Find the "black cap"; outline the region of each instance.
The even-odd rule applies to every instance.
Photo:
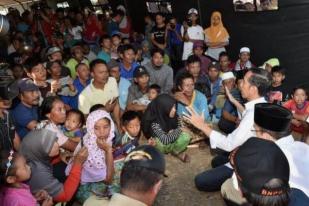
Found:
[[[278,146],[274,142],[259,138],[253,137],[248,140],[241,146],[233,151],[230,156],[230,162],[233,167],[238,180],[242,187],[253,193],[264,196],[273,196],[282,194],[289,190],[289,175],[290,173],[288,160],[284,154]],[[284,184],[280,188],[276,188],[271,190],[264,188],[264,184],[275,178],[280,179]]]
[[[136,78],[140,77],[146,74],[146,75],[150,75],[149,74],[145,67],[143,66],[140,66],[136,67],[136,68],[133,74],[133,77]]]
[[[220,64],[217,62],[211,62],[208,67],[208,70],[212,69],[210,68],[214,68],[219,71],[220,71]]]
[[[39,91],[39,90],[38,86],[34,84],[33,80],[29,78],[24,78],[18,81],[18,87],[20,92],[29,91]]]
[[[278,132],[282,132],[287,130],[290,128],[291,122],[293,116],[291,112],[287,109],[281,106],[276,104],[264,103],[259,103],[255,105],[254,116],[254,120],[255,124],[264,129],[266,129],[270,131]]]
[[[145,168],[152,171],[157,172],[165,176],[165,162],[164,155],[158,150],[154,147],[149,145],[141,145],[143,146],[139,146],[129,153],[128,155],[125,159],[125,164],[129,164],[133,166]]]

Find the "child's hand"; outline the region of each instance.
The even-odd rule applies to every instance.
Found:
[[[105,140],[97,138],[96,142],[99,148],[105,151],[106,152],[112,151],[112,146],[108,144]]]
[[[152,146],[155,146],[156,144],[155,140],[152,138],[151,138],[148,140],[148,144]]]
[[[42,202],[41,206],[53,206],[54,205],[53,202],[52,197],[49,196]]]
[[[74,163],[82,165],[87,159],[88,155],[88,151],[86,147],[82,147],[77,154],[74,159]]]
[[[34,195],[36,200],[39,202],[40,202],[48,198],[49,197],[48,193],[44,190],[41,190],[39,191]]]

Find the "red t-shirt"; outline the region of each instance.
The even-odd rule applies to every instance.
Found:
[[[294,100],[292,99],[288,101],[283,105],[283,106],[288,109],[293,113],[300,115],[309,115],[309,102],[307,101],[306,100],[303,106],[304,107],[298,108]],[[292,130],[299,133],[303,133],[304,131],[304,127],[302,125],[298,127],[297,126],[292,124],[291,129],[292,127]]]

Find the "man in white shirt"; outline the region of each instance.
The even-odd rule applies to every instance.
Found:
[[[240,88],[242,97],[248,101],[245,105],[245,110],[242,112],[241,119],[239,126],[230,134],[226,136],[214,130],[204,121],[204,117],[200,115],[196,114],[196,112],[189,108],[187,109],[192,112],[190,116],[185,117],[190,123],[199,129],[210,138],[210,145],[212,149],[220,149],[225,151],[230,152],[237,147],[241,145],[248,139],[253,136],[256,136],[254,131],[254,104],[266,102],[264,98],[267,92],[271,82],[270,74],[266,71],[258,68],[252,68],[245,74],[244,79],[242,83]],[[223,165],[217,167],[204,172],[196,176],[195,181],[196,186],[199,190],[206,191],[216,191],[220,190],[221,186],[225,180],[231,177],[233,171],[230,167]]]
[[[292,189],[291,199],[296,199],[297,202],[304,203],[298,205],[304,205],[309,202],[309,180],[308,176],[309,172],[309,146],[303,142],[295,141],[291,134],[290,125],[291,127],[291,121],[293,117],[291,112],[285,108],[278,105],[266,103],[255,104],[254,127],[256,132],[256,136],[260,138],[275,142],[283,152],[289,163],[290,171],[289,184]],[[244,204],[246,201],[241,195],[240,191],[238,191],[238,185],[234,174],[232,180],[227,180],[222,186],[221,190],[223,198],[238,204]],[[305,194],[301,195],[303,191]]]
[[[199,41],[203,43],[204,41],[204,32],[202,27],[197,23],[198,17],[198,12],[196,9],[192,8],[188,11],[188,18],[181,29],[181,36],[182,34],[184,40],[184,44],[182,60],[185,61],[186,61],[189,56],[193,54],[193,46],[194,42],[198,42]]]

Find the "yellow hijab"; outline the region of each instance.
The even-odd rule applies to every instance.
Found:
[[[211,18],[211,26],[206,29],[205,30],[204,32],[207,37],[209,40],[209,42],[217,43],[220,42],[225,42],[228,37],[229,39],[229,35],[225,27],[223,26],[221,13],[217,11],[216,11],[212,13]],[[214,20],[217,16],[218,17],[220,21],[218,25],[214,25]]]

